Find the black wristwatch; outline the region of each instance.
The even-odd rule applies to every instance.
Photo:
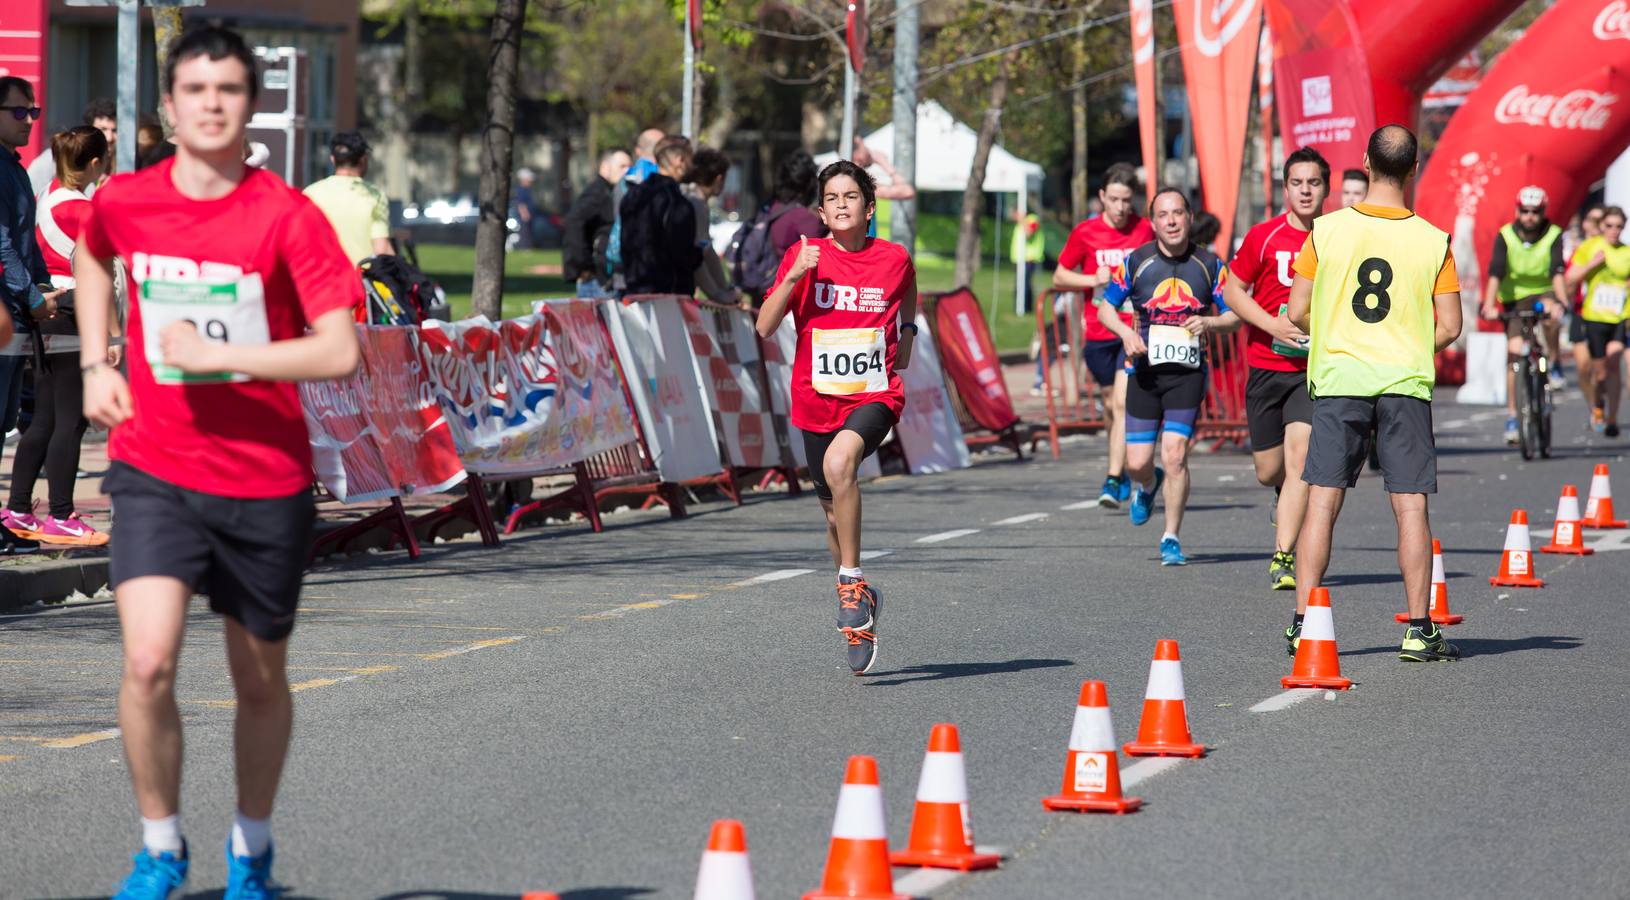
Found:
[[[902,332],[909,330],[913,337],[917,336],[919,332],[919,327],[914,323],[908,322],[900,324],[899,329]]]

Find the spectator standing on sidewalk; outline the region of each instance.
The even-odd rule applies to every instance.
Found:
[[[687,178],[681,187],[694,209],[696,218],[696,241],[702,255],[702,260],[695,272],[696,285],[711,302],[751,309],[751,304],[732,284],[712,243],[709,225],[709,202],[723,192],[725,177],[732,162],[723,152],[713,148],[701,147],[694,155]]]
[[[563,240],[563,272],[577,283],[577,296],[587,298],[608,296],[610,292],[609,270],[606,258],[606,248],[617,213],[613,198],[617,186],[631,167],[632,160],[628,152],[620,148],[612,148],[601,155],[596,174],[577,196],[565,218]]]
[[[104,96],[90,100],[83,111],[82,122],[85,126],[93,127],[102,133],[109,147],[116,147],[117,131],[117,113],[114,101]],[[49,190],[54,189],[57,171],[52,151],[48,145],[29,165],[27,170],[33,195],[37,198],[43,197]],[[103,177],[112,174],[114,160],[108,159],[103,171]],[[94,193],[94,186],[87,193]]]
[[[335,173],[307,187],[304,193],[322,212],[333,227],[348,258],[355,264],[376,255],[395,255],[391,244],[388,201],[383,191],[366,179],[371,157],[371,147],[359,131],[345,131],[334,135],[330,143],[330,159]]]
[[[798,150],[784,159],[778,170],[773,202],[767,214],[774,220],[770,226],[770,241],[776,257],[781,258],[803,238],[823,237],[829,232],[813,208],[816,201],[818,171],[813,159],[806,151]]]
[[[1045,267],[1045,238],[1039,217],[1033,211],[1021,215],[1016,208],[1012,216],[1015,227],[1011,238],[1010,255],[1013,260],[1023,260],[1022,293],[1024,308],[1027,312],[1034,312],[1034,302],[1032,280],[1035,272]]]
[[[73,257],[81,229],[92,205],[84,189],[98,182],[111,149],[99,129],[81,125],[53,136],[51,144],[59,184],[38,205],[36,237],[54,288],[64,289],[54,314],[37,323],[46,343],[45,352],[36,358],[34,378],[35,401],[32,421],[18,444],[8,505],[0,514],[5,528],[26,538],[52,544],[84,546],[106,545],[109,537],[81,519],[75,510],[74,492],[80,457],[81,441],[88,424],[83,412],[83,385],[79,365],[79,341],[73,301]],[[32,492],[43,468],[49,484],[49,508],[45,516],[35,516]],[[115,368],[121,360],[120,347],[110,346],[106,361]],[[121,332],[116,311],[110,308],[109,332],[116,336]]]
[[[531,249],[537,246],[537,227],[539,219],[539,212],[534,190],[536,175],[532,169],[523,166],[516,172],[516,184],[513,195],[512,210],[518,224],[518,249]]]
[[[703,257],[696,243],[696,211],[678,186],[690,170],[692,153],[689,140],[678,135],[664,139],[654,152],[659,169],[627,192],[619,207],[626,294],[693,294],[695,289],[695,271]]]

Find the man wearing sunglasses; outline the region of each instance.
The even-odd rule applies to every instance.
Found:
[[[28,143],[33,125],[42,113],[35,104],[32,85],[21,77],[0,76],[0,270],[0,298],[18,332],[33,331],[31,321],[49,317],[54,311],[54,301],[61,291],[42,293],[38,285],[51,282],[36,240],[36,202],[18,151]],[[13,347],[0,347],[10,352],[0,355],[0,434],[16,426],[23,367],[28,355]],[[39,545],[0,527],[0,557],[35,551]]]
[[[1486,319],[1500,319],[1505,322],[1508,341],[1508,364],[1523,356],[1521,321],[1511,315],[1519,303],[1529,308],[1535,300],[1543,300],[1547,316],[1543,328],[1553,383],[1561,385],[1559,336],[1563,309],[1561,299],[1567,295],[1563,277],[1565,262],[1561,229],[1546,218],[1547,196],[1542,188],[1532,185],[1521,189],[1517,199],[1517,219],[1501,228],[1495,240],[1491,256],[1482,311]],[[1518,441],[1515,401],[1515,368],[1507,365],[1507,416],[1505,441],[1514,446]]]

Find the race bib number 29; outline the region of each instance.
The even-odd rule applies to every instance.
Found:
[[[150,280],[142,281],[139,300],[143,333],[144,352],[157,383],[169,385],[249,381],[247,376],[231,372],[192,374],[164,364],[161,337],[165,328],[177,322],[191,322],[206,341],[239,345],[268,344],[270,340],[262,282],[258,275],[251,274],[227,283],[185,282]]]
[[[811,385],[817,393],[832,395],[847,395],[882,391],[888,388],[884,334],[882,328],[858,328],[854,329],[813,329],[811,335]]]

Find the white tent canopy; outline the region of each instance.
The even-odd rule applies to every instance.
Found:
[[[965,189],[977,142],[977,132],[954,118],[945,108],[933,101],[924,101],[918,105],[916,172],[915,185],[918,191],[961,191]],[[993,193],[1015,193],[1039,191],[1044,169],[1039,164],[1021,159],[998,145],[991,148],[982,190]],[[869,148],[883,153],[891,162],[895,160],[894,127],[890,123],[865,136],[864,140]],[[816,158],[817,166],[824,167],[839,158],[837,153],[825,153]],[[875,164],[869,171],[882,183],[889,183]]]

